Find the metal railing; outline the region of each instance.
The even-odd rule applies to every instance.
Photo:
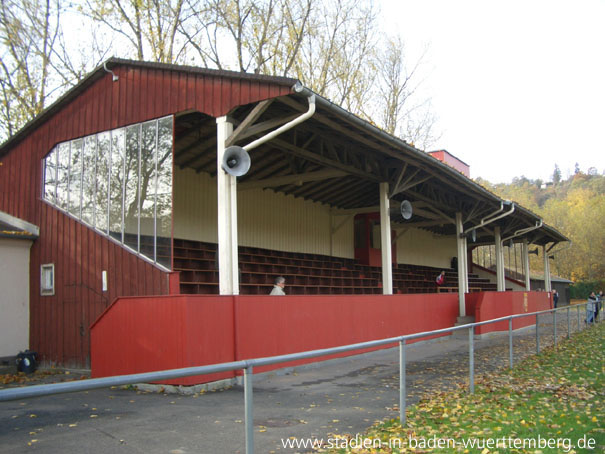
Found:
[[[150,382],[237,370],[244,370],[245,436],[246,454],[254,454],[253,411],[253,394],[252,379],[254,367],[264,366],[376,347],[399,343],[400,392],[400,420],[403,427],[406,421],[406,341],[464,330],[468,330],[469,350],[469,391],[474,394],[474,337],[475,327],[504,321],[508,321],[509,357],[509,367],[512,368],[514,363],[513,350],[513,319],[536,316],[536,353],[540,353],[539,317],[545,314],[553,314],[554,345],[557,345],[557,312],[566,311],[567,317],[567,338],[571,336],[571,305],[559,308],[502,317],[490,320],[435,330],[330,348],[309,351],[298,353],[202,366],[100,378],[61,383],[28,386],[0,390],[0,402],[57,394],[77,392],[109,387]],[[588,302],[575,305],[577,309],[577,331],[581,331],[581,319],[587,320],[587,308],[583,312],[585,316],[581,317],[581,307],[590,308],[592,303]],[[603,309],[599,313],[599,318],[603,319]]]

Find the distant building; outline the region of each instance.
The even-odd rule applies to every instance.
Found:
[[[555,275],[550,276],[552,289],[557,291],[559,294],[559,306],[569,305],[570,301],[570,286],[575,282]],[[540,291],[544,289],[544,274],[538,274],[530,273],[530,282],[531,290],[538,290]]]
[[[438,150],[429,152],[427,153],[446,164],[462,173],[467,177],[470,178],[470,166],[465,163],[450,153],[446,150]]]

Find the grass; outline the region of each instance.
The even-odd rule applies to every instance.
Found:
[[[526,358],[513,369],[502,370],[476,380],[475,393],[469,394],[466,386],[451,392],[437,392],[427,396],[416,405],[408,408],[406,425],[402,428],[399,419],[388,420],[369,428],[365,434],[354,437],[342,436],[334,449],[320,449],[320,452],[339,453],[425,453],[429,452],[450,453],[563,453],[605,453],[605,393],[604,389],[605,355],[605,323],[600,323],[558,344],[557,348],[546,348],[539,355]]]

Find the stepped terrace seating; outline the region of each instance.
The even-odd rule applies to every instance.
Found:
[[[273,281],[276,276],[283,276],[287,279],[287,294],[382,294],[382,276],[380,268],[361,265],[353,259],[340,258],[316,254],[278,251],[252,247],[240,246],[238,252],[240,275],[240,294],[268,294],[273,286]],[[173,247],[173,270],[180,272],[180,288],[182,294],[218,294],[218,269],[216,256],[217,244],[175,239]],[[457,271],[446,269],[446,285],[438,288],[434,282],[436,275],[442,270],[431,267],[399,264],[393,266],[394,293],[434,293],[438,291],[457,291]],[[471,291],[495,290],[495,285],[470,273],[469,286]]]

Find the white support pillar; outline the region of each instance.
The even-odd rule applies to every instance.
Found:
[[[529,253],[529,247],[528,242],[525,238],[523,241],[523,246],[522,251],[524,268],[525,276],[525,286],[527,291],[531,290],[530,274]]]
[[[546,275],[548,278],[548,291],[551,292],[552,292],[552,282],[550,279],[550,261],[548,257],[548,251],[546,254],[546,262],[548,265],[548,272]]]
[[[383,294],[388,295],[393,294],[392,264],[391,231],[389,207],[389,199],[388,195],[389,191],[389,185],[386,181],[379,184],[380,198],[380,214],[381,236],[382,275]]]
[[[466,317],[465,300],[465,291],[466,287],[465,270],[465,257],[466,253],[464,245],[464,241],[461,237],[463,230],[462,213],[458,212],[456,215],[456,231],[458,274],[458,287],[459,313],[459,317]]]
[[[468,244],[467,239],[466,237],[462,239],[463,243],[464,257],[464,266],[463,270],[464,286],[464,291],[465,293],[469,293],[469,288],[468,275],[469,271],[468,256]]]
[[[233,131],[233,125],[226,116],[217,118],[217,200],[218,222],[218,244],[219,294],[224,295],[239,295],[239,289],[237,223],[237,196],[236,177],[228,174],[221,168],[225,149],[225,141]]]
[[[549,265],[548,253],[547,249],[547,245],[545,244],[542,248],[544,260],[544,287],[545,291],[550,292],[551,290],[550,272]]]
[[[503,256],[501,236],[500,231],[500,226],[494,227],[495,243],[496,263],[497,285],[497,291],[505,291],[505,277]]]

